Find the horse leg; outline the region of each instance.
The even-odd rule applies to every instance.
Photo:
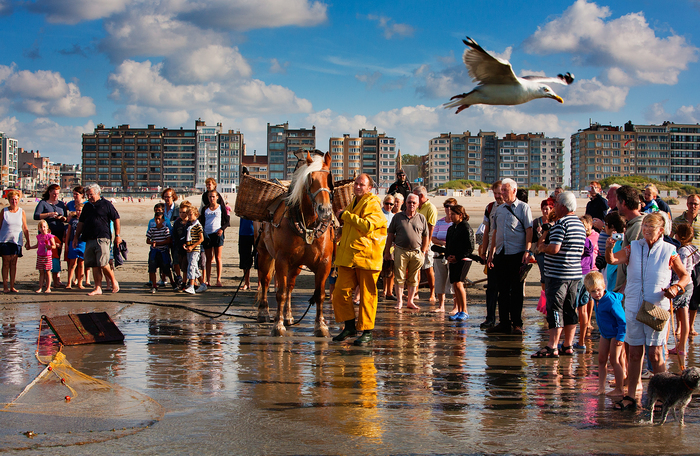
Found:
[[[285,327],[283,317],[282,319],[283,308],[286,304],[288,298],[290,294],[288,290],[288,265],[286,264],[277,263],[275,270],[276,292],[277,310],[272,331],[272,336],[285,336],[287,331]]]
[[[267,296],[272,274],[274,271],[274,261],[261,243],[258,247],[258,283],[258,289],[256,293],[256,301],[255,303],[258,309],[257,322],[262,323],[266,323],[270,321],[269,309]]]
[[[314,327],[314,336],[319,337],[331,337],[323,315],[323,305],[326,297],[325,284],[330,271],[330,262],[325,265],[320,265],[315,274],[315,289],[313,299],[316,304],[317,312]]]
[[[284,318],[284,325],[289,326],[293,325],[294,321],[292,310],[291,301],[292,293],[295,287],[295,283],[298,276],[301,271],[301,268],[298,268],[295,274],[291,277],[289,277],[288,288],[288,293],[286,302],[283,310]]]

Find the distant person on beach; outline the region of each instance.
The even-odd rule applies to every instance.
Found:
[[[397,172],[397,179],[389,188],[387,193],[392,195],[401,194],[405,203],[405,199],[412,191],[411,184],[407,181],[405,172],[402,169]],[[405,204],[401,208],[401,210],[405,210]]]
[[[28,250],[30,245],[30,237],[26,220],[26,214],[23,209],[19,207],[20,192],[16,190],[10,190],[7,194],[7,199],[9,203],[9,207],[3,209],[0,213],[0,254],[2,257],[2,267],[3,289],[4,293],[17,293],[18,291],[15,287],[17,264],[18,257],[22,256],[22,238],[24,235],[24,243]]]
[[[114,223],[115,237],[115,242],[117,246],[122,243],[120,217],[112,203],[101,197],[101,189],[98,184],[93,183],[86,186],[86,194],[88,201],[83,208],[73,241],[73,247],[76,248],[81,235],[86,242],[85,253],[85,267],[93,269],[94,289],[87,295],[92,296],[102,294],[102,283],[103,275],[107,277],[112,285],[112,293],[118,293],[119,285],[109,264],[111,239],[110,222]]]
[[[40,288],[35,292],[40,293],[51,293],[51,276],[50,272],[52,265],[52,250],[56,248],[55,236],[50,233],[49,226],[46,220],[40,220],[38,226],[37,244],[33,246],[29,245],[27,250],[37,248],[37,255],[36,268],[39,272],[39,282]]]
[[[205,286],[210,286],[223,287],[221,280],[223,266],[223,261],[222,256],[225,237],[224,233],[230,224],[230,219],[224,205],[217,203],[221,199],[221,195],[215,190],[208,191],[208,204],[201,213],[199,220],[203,227],[206,239],[204,245],[206,260]],[[214,259],[216,262],[216,282],[214,286],[211,276],[212,263]]]
[[[34,214],[34,220],[45,220],[48,224],[51,233],[60,240],[64,238],[67,209],[67,207],[60,198],[60,186],[57,184],[50,184],[47,188],[43,195],[41,200],[36,207]],[[64,287],[60,280],[60,273],[53,273],[53,281],[55,287]]]

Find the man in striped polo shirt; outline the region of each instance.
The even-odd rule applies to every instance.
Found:
[[[534,358],[547,357],[558,357],[559,353],[557,349],[563,327],[564,333],[564,338],[561,355],[573,355],[572,345],[578,320],[576,305],[576,296],[579,282],[582,276],[581,262],[586,236],[586,230],[582,223],[575,214],[577,207],[576,196],[571,192],[564,192],[558,196],[554,209],[559,218],[552,228],[549,233],[549,243],[545,245],[543,237],[539,243],[539,251],[545,253],[545,291],[547,303],[547,319],[549,327],[549,344],[533,355]]]

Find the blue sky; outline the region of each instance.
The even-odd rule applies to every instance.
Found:
[[[91,132],[98,122],[112,127],[121,124],[192,128],[197,118],[245,133],[248,150],[265,151],[265,124],[289,122],[292,128],[317,126],[317,147],[326,151],[329,137],[374,127],[396,138],[403,153],[427,154],[428,140],[442,132],[496,130],[499,134],[539,132],[566,138],[590,122],[614,123],[700,122],[698,75],[700,0],[591,2],[587,1],[476,2],[466,1],[340,2],[304,0],[0,0],[0,129],[18,139],[24,149],[38,149],[56,162],[79,163],[82,133]],[[569,87],[552,86],[566,103],[540,99],[517,107],[472,106],[458,115],[441,107],[451,96],[474,88],[461,61],[463,37],[469,35],[488,51],[511,61],[516,75],[574,73],[577,81]]]

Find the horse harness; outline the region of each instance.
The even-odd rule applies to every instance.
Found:
[[[271,223],[273,227],[278,228],[285,214],[289,211],[289,217],[295,232],[304,239],[305,243],[310,245],[317,239],[324,235],[328,228],[333,224],[333,220],[322,220],[319,216],[317,221],[311,228],[307,228],[303,212],[299,206],[295,206],[291,207],[287,205],[279,223],[275,224],[273,219]],[[312,193],[310,189],[311,179],[311,175],[305,184],[307,194],[313,205],[317,195],[322,192],[328,192],[331,202],[333,201],[333,188],[331,182],[331,189],[322,187]],[[273,214],[277,211],[284,197],[280,196],[273,204],[270,208],[270,213]],[[322,169],[316,172],[321,172],[330,173],[330,170]]]

